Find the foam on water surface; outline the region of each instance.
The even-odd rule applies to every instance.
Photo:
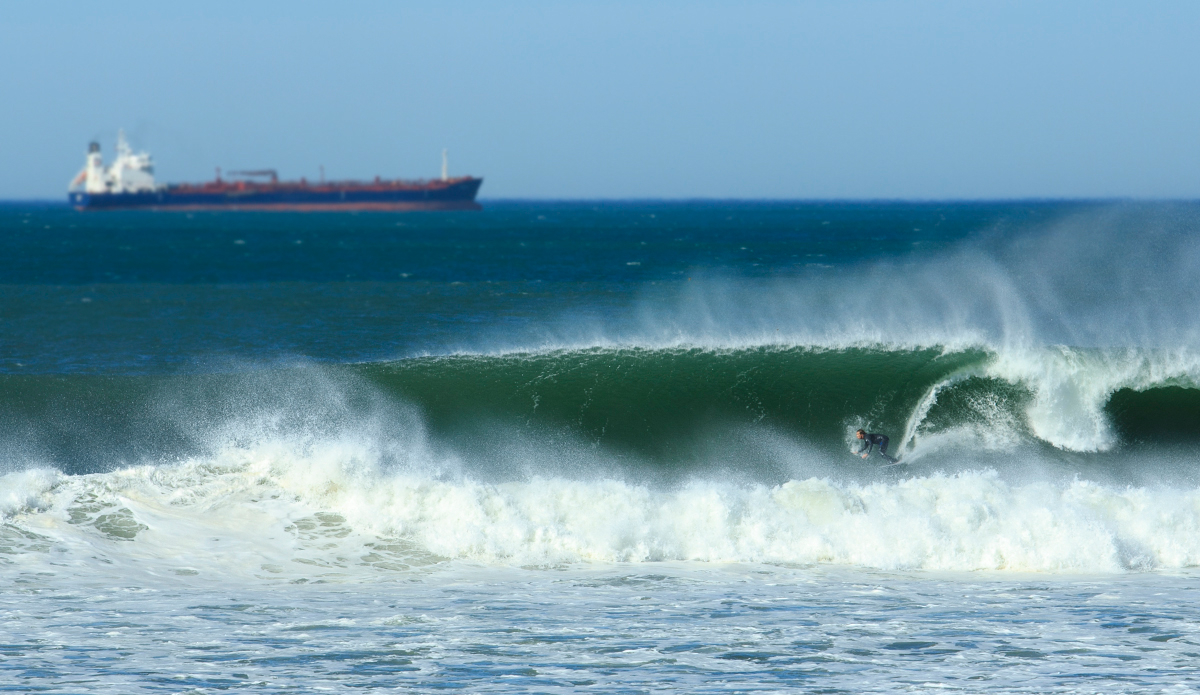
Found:
[[[1200,490],[1189,487],[1119,487],[1080,480],[1007,481],[995,471],[969,470],[864,483],[813,477],[769,485],[698,479],[667,487],[612,478],[576,479],[536,475],[524,480],[489,482],[412,470],[389,470],[372,450],[344,442],[299,447],[268,441],[252,448],[230,448],[213,457],[178,464],[134,467],[109,473],[63,476],[40,470],[10,474],[2,479],[9,501],[4,516],[7,529],[43,538],[36,553],[13,547],[3,560],[15,571],[51,564],[115,563],[132,572],[168,573],[181,570],[249,578],[369,580],[442,561],[538,567],[671,561],[824,564],[895,570],[1114,572],[1187,568],[1200,564]]]
[[[969,690],[990,693],[1186,692],[1196,677],[1195,575],[1049,576],[881,572],[847,569],[662,562],[651,564],[544,570],[446,565],[393,582],[280,584],[188,575],[133,578],[100,568],[87,574],[60,570],[21,573],[0,590],[0,621],[6,633],[3,648],[9,686],[46,692],[77,692],[81,684],[99,693],[401,689],[457,689],[473,692],[620,690],[711,693],[745,690],[783,692],[816,688],[860,692]]]

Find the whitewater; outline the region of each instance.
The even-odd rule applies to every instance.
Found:
[[[1,668],[17,689],[53,692],[186,692],[458,688],[475,691],[747,691],[1185,692],[1195,684],[1195,572],[1200,563],[1200,490],[1194,451],[1200,440],[1200,326],[1187,311],[1200,297],[1195,209],[1184,204],[703,204],[506,205],[478,216],[356,216],[349,233],[340,217],[234,215],[84,218],[56,209],[0,209],[0,224],[13,231],[32,221],[58,235],[66,256],[11,233],[0,265],[7,301],[6,353],[0,360],[0,640]],[[888,433],[904,466],[854,456],[857,428]]]

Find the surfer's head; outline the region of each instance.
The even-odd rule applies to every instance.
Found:
[[[865,430],[859,428],[856,432],[856,438],[859,439],[864,439],[865,437]]]

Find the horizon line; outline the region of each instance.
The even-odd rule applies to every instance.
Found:
[[[980,203],[1086,203],[1139,202],[1185,203],[1200,202],[1200,195],[1192,197],[1111,196],[1018,196],[996,197],[838,197],[816,198],[689,196],[671,197],[548,197],[526,196],[478,198],[476,202],[500,205],[518,203],[572,204],[647,204],[652,203],[685,204],[757,203],[764,204],[889,204]],[[57,198],[0,198],[0,205],[33,205],[59,207],[71,207],[68,201]]]

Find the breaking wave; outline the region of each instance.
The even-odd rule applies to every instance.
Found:
[[[644,466],[683,471],[747,446],[747,439],[787,440],[828,457],[842,457],[857,427],[889,433],[897,447],[916,459],[940,451],[1014,451],[1022,446],[1077,453],[1126,452],[1163,444],[1185,444],[1200,439],[1200,358],[1188,351],[1051,347],[1036,349],[858,346],[837,348],[766,346],[736,349],[680,348],[594,348],[510,354],[430,356],[364,365],[321,366],[177,376],[0,375],[0,415],[6,424],[8,469],[21,462],[44,463],[70,473],[86,473],[147,461],[177,460],[206,452],[220,432],[275,427],[312,437],[387,412],[389,417],[422,422],[437,445],[457,450],[470,465],[480,465],[499,450],[525,444],[551,452],[569,445]]]
[[[1100,572],[1188,567],[1200,562],[1200,495],[1189,450],[1200,436],[1196,362],[1185,352],[1053,348],[1018,355],[984,348],[774,347],[729,350],[606,348],[513,354],[426,357],[376,364],[174,377],[5,377],[6,417],[30,435],[8,443],[9,473],[0,479],[0,561],[26,569],[54,563],[118,563],[137,571],[251,575],[309,581],[408,571],[447,562],[547,566],[575,563],[677,561],[848,564],[882,569],[1068,571]],[[894,433],[907,466],[883,470],[848,453],[858,426]]]
[[[511,346],[480,331],[481,348],[369,363],[232,368],[219,373],[159,375],[0,374],[0,562],[23,568],[102,562],[157,572],[258,575],[302,581],[411,570],[446,562],[549,566],[565,563],[666,561],[836,563],[888,569],[1106,571],[1191,567],[1200,562],[1200,493],[1194,455],[1200,430],[1200,324],[1178,309],[1200,301],[1200,246],[1189,231],[1192,217],[1167,211],[1145,226],[1093,216],[1049,233],[970,245],[939,255],[813,269],[796,278],[705,280],[647,296],[637,307],[597,310],[595,326],[571,316],[539,342],[522,333]],[[850,454],[859,427],[889,434],[905,465],[885,469]]]

